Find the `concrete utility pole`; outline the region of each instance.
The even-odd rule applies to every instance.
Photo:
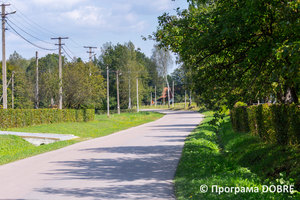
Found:
[[[93,49],[97,49],[97,47],[88,46],[84,46],[84,48],[89,48],[89,51],[86,52],[89,53],[89,60],[91,63],[92,59],[92,53],[95,53],[91,50]]]
[[[190,92],[189,105],[190,108],[192,101],[191,97],[192,99],[191,95],[191,91],[190,89]]]
[[[39,88],[38,81],[38,52],[36,52],[36,87],[35,102],[35,109],[38,109],[39,107],[38,95],[39,93],[38,86]]]
[[[15,71],[12,71],[12,109],[14,109],[14,75]]]
[[[156,84],[155,86],[155,108],[156,106]]]
[[[172,95],[172,106],[174,107],[175,104],[174,99],[174,82],[173,80],[173,85],[172,92],[173,90]]]
[[[14,11],[10,13],[5,13],[5,8],[6,6],[10,6],[10,4],[5,4],[3,3],[1,4],[2,8],[2,14],[1,12],[2,20],[2,77],[3,95],[3,109],[7,109],[7,85],[6,62],[6,55],[5,38],[5,29],[6,31],[5,24],[5,19],[6,15],[13,14],[17,12],[15,11]]]
[[[170,108],[170,90],[169,92],[170,89],[168,80],[167,83],[168,91],[167,89],[168,95],[168,108]],[[167,79],[166,78],[166,80],[167,80]]]
[[[139,113],[139,106],[138,93],[138,78],[136,79],[137,87],[137,113]]]
[[[61,45],[65,45],[61,43],[61,40],[64,39],[68,39],[68,37],[60,37],[56,38],[50,38],[53,39],[57,39],[59,40],[59,44],[55,44],[59,46],[59,76],[60,82],[59,97],[59,109],[62,109],[62,67],[61,52]]]
[[[130,88],[131,88],[130,85],[130,73],[129,76],[129,98],[128,109],[131,109],[131,98],[130,93],[131,95]]]
[[[107,114],[109,118],[109,70],[107,65]]]
[[[186,89],[185,91],[185,109],[186,107]]]
[[[120,114],[120,110],[119,95],[119,82],[118,78],[119,74],[119,70],[116,71],[117,75],[117,106],[118,114]]]
[[[163,93],[162,91],[163,99],[163,104],[165,107],[165,101],[164,88],[164,82],[163,85]]]

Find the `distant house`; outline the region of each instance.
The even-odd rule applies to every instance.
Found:
[[[162,96],[160,97],[156,100],[158,104],[162,104],[164,100],[166,104],[168,101],[168,87],[165,87],[162,93]],[[172,94],[171,88],[169,88],[169,92],[170,102],[172,102],[173,95]]]

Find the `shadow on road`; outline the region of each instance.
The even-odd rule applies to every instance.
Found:
[[[175,171],[174,169],[177,165],[181,152],[181,147],[177,145],[168,145],[166,146],[129,146],[110,148],[93,148],[80,150],[95,154],[95,158],[99,154],[107,154],[108,158],[102,159],[83,159],[75,161],[70,161],[54,162],[58,165],[62,166],[61,169],[48,174],[50,176],[55,177],[59,180],[74,180],[103,181],[111,183],[111,187],[99,187],[77,188],[71,188],[67,189],[63,188],[43,188],[36,191],[49,194],[58,194],[70,197],[88,197],[112,199],[122,198],[127,199],[131,196],[145,196],[146,199],[161,198],[173,198],[173,191],[166,192],[166,189],[171,185],[168,181],[173,179],[174,174],[169,172]]]

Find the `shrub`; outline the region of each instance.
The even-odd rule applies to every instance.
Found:
[[[236,132],[249,132],[248,118],[247,111],[247,107],[243,107],[245,106],[241,107],[237,107],[230,111],[230,113],[232,124],[233,130]]]
[[[62,110],[56,109],[0,109],[0,128],[3,129],[18,127],[22,127],[34,125],[45,124],[64,122],[86,122],[94,120],[94,115],[95,111],[92,109],[77,110],[67,109]]]
[[[236,102],[234,106],[235,107],[245,107],[248,105],[246,103],[242,102],[238,101],[240,102]]]
[[[296,143],[300,144],[300,110],[298,105],[291,105],[290,108],[290,112],[289,114],[291,118],[290,125],[290,135],[292,143]]]
[[[253,106],[247,107],[236,107],[231,110],[230,114],[233,130],[237,132],[246,132],[250,130],[251,134],[259,137],[263,140],[267,142],[273,143],[277,143],[281,145],[296,144],[300,145],[300,109],[298,105],[270,104],[272,105],[265,104],[263,105]]]
[[[288,134],[290,126],[290,117],[288,114],[288,112],[289,106],[280,104],[282,105],[274,105],[270,106],[272,113],[272,119],[274,123],[273,124],[275,131],[276,140],[278,144],[285,145],[288,143]]]

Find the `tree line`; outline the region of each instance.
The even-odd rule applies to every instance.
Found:
[[[159,48],[156,44],[149,59],[138,47],[137,50],[132,42],[123,44],[119,44],[105,43],[101,49],[101,53],[98,57],[94,56],[90,62],[83,62],[80,57],[70,61],[64,56],[62,56],[62,66],[63,108],[73,108],[77,109],[84,108],[92,108],[101,110],[105,110],[107,105],[106,94],[107,67],[109,71],[110,109],[116,109],[117,105],[117,91],[116,72],[120,73],[119,74],[120,106],[122,110],[136,106],[137,91],[136,82],[138,78],[139,104],[149,105],[151,91],[154,99],[155,85],[157,90],[157,99],[161,96],[164,87],[165,87],[174,80],[177,87],[176,101],[182,100],[182,93],[183,85],[180,78],[175,76],[180,76],[177,70],[169,76],[168,72],[173,63],[169,50]],[[15,51],[7,61],[7,76],[8,80],[11,78],[14,71],[14,108],[19,109],[25,109],[34,108],[36,91],[36,58],[25,59]],[[38,102],[39,108],[54,108],[58,103],[58,94],[60,81],[58,75],[58,55],[53,53],[45,56],[38,59]],[[8,108],[12,107],[12,84],[10,83],[8,90]],[[2,91],[2,75],[0,81],[0,86]],[[2,66],[0,63],[0,69],[2,72]]]

